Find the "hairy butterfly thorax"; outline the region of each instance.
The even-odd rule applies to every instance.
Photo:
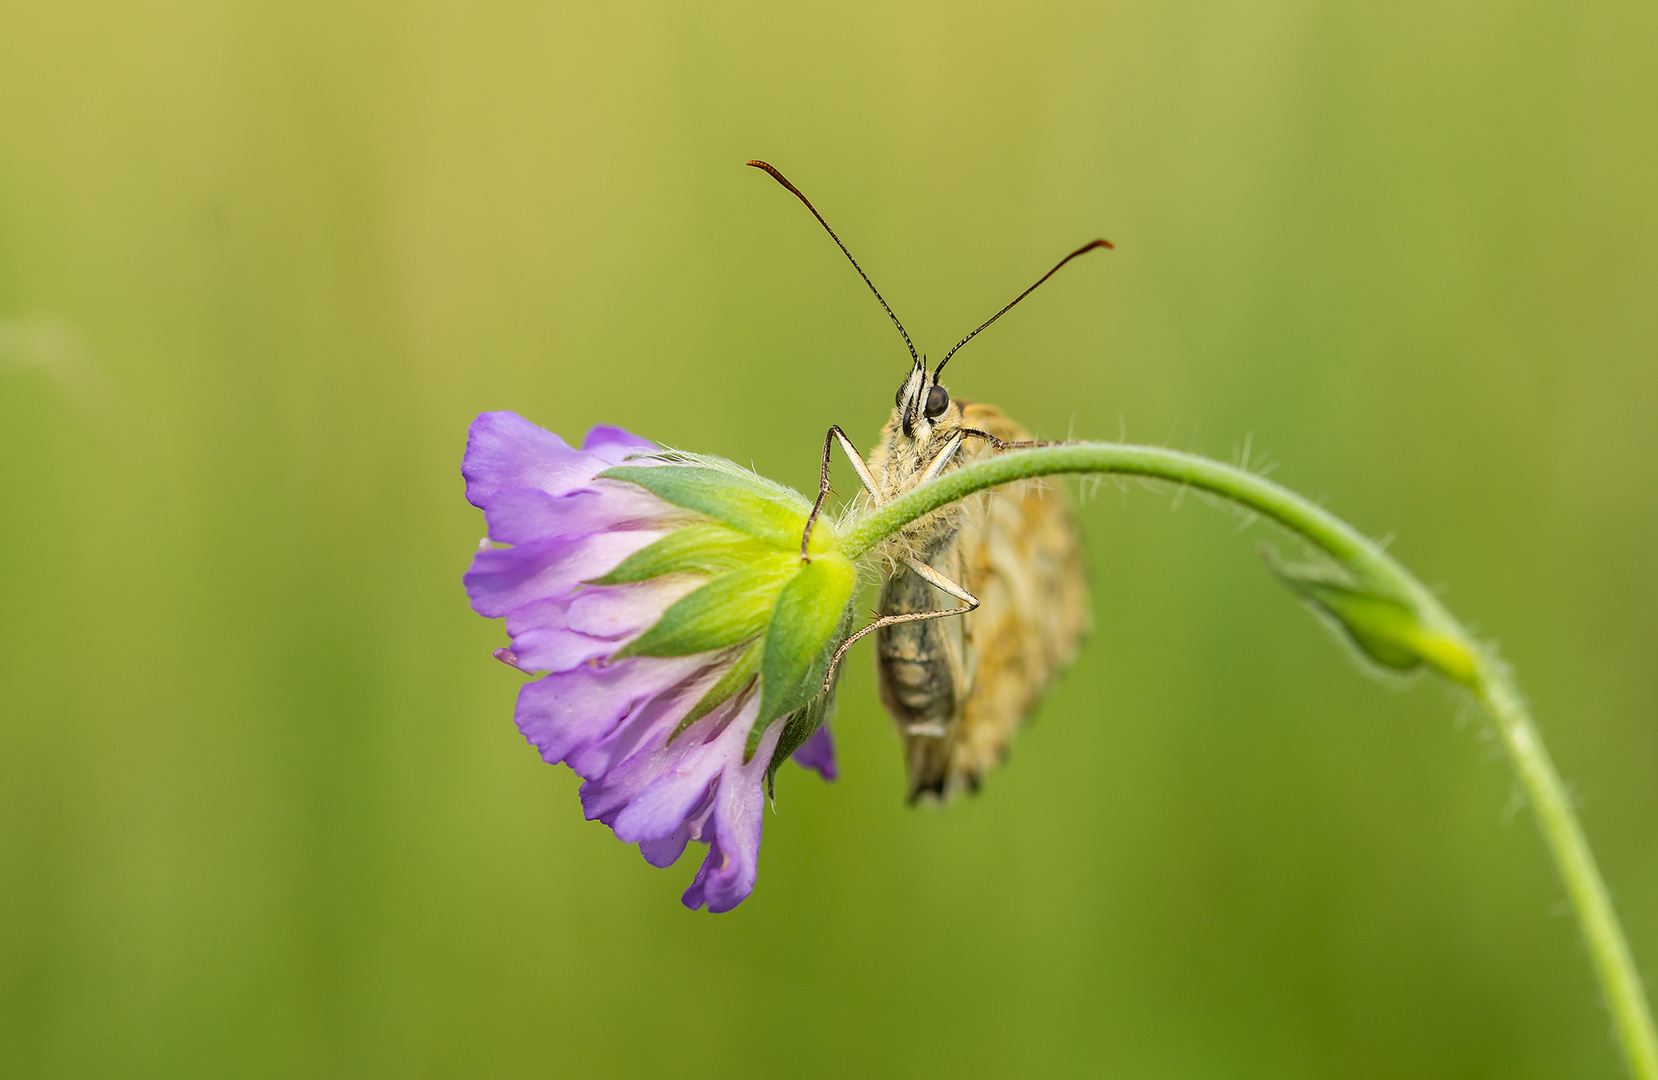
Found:
[[[1004,758],[1010,738],[1076,651],[1089,622],[1087,590],[1075,520],[1060,489],[1029,481],[969,497],[913,522],[882,545],[887,565],[874,620],[839,647],[834,664],[854,642],[871,633],[876,634],[879,692],[904,744],[910,798],[948,795],[962,786],[975,790],[984,771]],[[911,369],[895,395],[893,412],[866,461],[838,425],[825,438],[814,522],[829,491],[830,450],[838,441],[860,478],[862,498],[881,505],[980,456],[1032,443],[1030,434],[993,406],[954,400],[939,378],[944,366],[962,346],[1016,305],[1073,258],[1111,244],[1097,239],[1069,254],[1015,299],[963,338],[930,371],[891,308],[819,212],[779,171],[764,162],[750,161],[796,195],[830,234],[888,314],[910,350]],[[801,545],[804,559],[812,526],[809,521]]]

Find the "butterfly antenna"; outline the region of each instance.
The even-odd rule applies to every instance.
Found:
[[[1096,239],[1070,253],[1033,284],[984,323],[969,333],[946,354],[934,370],[933,379],[936,383],[939,373],[948,361],[958,350],[1011,309],[1056,273],[1066,264],[1077,257],[1098,248],[1112,249],[1114,245],[1106,239]]]
[[[920,365],[921,361],[909,336],[898,318],[842,241],[803,193],[797,188],[773,166],[761,160],[751,160],[744,164],[763,170],[799,199],[821,224],[854,267],[891,319],[903,338],[916,364]]]

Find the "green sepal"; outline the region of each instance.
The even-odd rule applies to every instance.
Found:
[[[677,725],[666,741],[670,744],[684,731],[750,685],[759,671],[762,643],[756,642],[745,650],[732,666]]]
[[[601,478],[621,480],[637,484],[671,504],[702,513],[747,534],[783,548],[798,547],[812,505],[797,492],[728,463],[722,465],[618,466],[599,474]]]
[[[811,699],[803,706],[784,718],[779,740],[767,768],[767,788],[770,795],[774,786],[776,771],[793,753],[806,743],[822,724],[833,700],[834,692],[833,688],[827,692],[821,693]]]
[[[1319,566],[1293,566],[1280,563],[1264,548],[1263,554],[1274,573],[1339,630],[1364,657],[1383,668],[1409,673],[1425,663],[1456,683],[1471,685],[1475,677],[1475,661],[1464,641],[1427,626],[1410,603],[1358,584],[1339,571]]]
[[[799,564],[797,553],[777,552],[718,576],[669,606],[655,625],[615,654],[617,659],[630,656],[684,656],[738,644],[764,632],[779,592]]]
[[[703,523],[683,527],[628,557],[609,573],[589,583],[597,585],[611,585],[638,582],[677,572],[723,573],[752,563],[772,549],[749,536],[722,524]]]
[[[821,692],[831,655],[845,635],[846,617],[858,583],[854,562],[835,552],[817,557],[800,568],[779,593],[767,630],[761,669],[762,684],[760,709],[744,759],[752,756],[760,735],[773,720],[799,709]]]

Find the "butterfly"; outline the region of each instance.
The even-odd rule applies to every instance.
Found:
[[[898,728],[906,761],[909,801],[948,797],[963,788],[976,791],[985,772],[1004,759],[1013,735],[1074,655],[1090,623],[1088,594],[1075,515],[1061,491],[1037,481],[1026,481],[969,497],[909,525],[884,545],[888,563],[874,620],[845,641],[834,655],[830,675],[847,649],[865,635],[876,634],[879,697]],[[765,171],[803,203],[841,249],[897,328],[910,352],[913,366],[895,395],[894,410],[866,460],[837,424],[825,436],[818,497],[803,536],[802,554],[828,493],[832,447],[839,444],[859,477],[865,503],[882,504],[917,486],[987,455],[1037,444],[1028,431],[992,405],[954,399],[939,378],[954,354],[1074,258],[1112,244],[1099,238],[1070,253],[1025,291],[961,340],[929,371],[898,318],[832,228],[801,191],[772,166],[756,159],[745,164]]]

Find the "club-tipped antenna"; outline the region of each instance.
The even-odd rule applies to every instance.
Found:
[[[745,164],[765,171],[800,200],[819,222],[846,256],[889,316],[903,338],[915,363],[920,366],[921,361],[909,336],[896,315],[842,241],[805,195],[774,167],[768,163],[760,160],[749,160]]]
[[[958,350],[1011,309],[1073,259],[1090,251],[1100,248],[1112,249],[1114,245],[1104,238],[1094,240],[1067,255],[1037,281],[989,319],[968,334],[959,342],[940,360],[933,373],[933,378],[935,382],[946,363]]]

